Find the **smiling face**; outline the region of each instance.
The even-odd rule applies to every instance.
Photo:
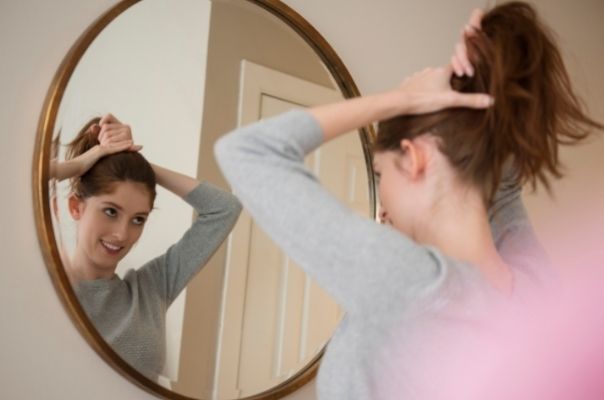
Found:
[[[144,184],[127,181],[113,184],[113,190],[109,193],[91,196],[82,200],[73,195],[69,198],[69,209],[72,216],[78,223],[77,244],[74,255],[74,263],[78,263],[77,268],[85,269],[85,276],[92,278],[109,278],[113,275],[119,261],[126,256],[141,235],[146,221],[151,210],[151,197]]]

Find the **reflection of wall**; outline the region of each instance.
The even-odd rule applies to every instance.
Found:
[[[0,397],[11,399],[77,399],[104,400],[108,398],[143,400],[157,399],[117,374],[98,357],[74,327],[64,310],[51,284],[40,253],[31,208],[30,174],[36,126],[43,100],[54,73],[72,43],[97,16],[117,1],[26,0],[2,3],[0,15],[0,48],[3,56],[0,65],[0,118],[3,127],[0,136],[0,174],[4,187],[0,204],[0,252],[3,262],[0,271],[0,340]],[[420,0],[378,2],[367,0],[332,0],[326,1],[284,0],[304,15],[328,40],[343,59],[364,94],[394,86],[403,76],[425,65],[443,63],[470,9],[486,2],[475,0]],[[574,78],[595,116],[604,121],[604,53],[600,38],[604,37],[604,26],[599,20],[604,13],[604,3],[599,0],[572,2],[565,0],[534,0],[563,39]],[[556,184],[560,209],[571,214],[584,205],[580,192],[592,194],[594,215],[604,215],[603,181],[598,175],[604,168],[604,141],[600,139],[593,146],[574,149],[567,153],[571,175],[567,184]],[[307,387],[287,398],[310,400],[316,398],[312,389]],[[543,226],[548,217],[531,208],[537,224]],[[399,51],[391,52],[396,40],[404,41]],[[416,56],[419,37],[422,44],[421,55]]]
[[[199,177],[226,187],[224,180],[216,165],[213,154],[213,142],[220,136],[236,127],[237,119],[240,67],[241,60],[246,59],[327,87],[335,87],[322,64],[306,43],[283,24],[263,11],[241,1],[219,0],[212,3],[205,96],[202,127],[199,173]],[[186,300],[183,342],[179,380],[175,387],[180,393],[205,394],[213,379],[216,348],[216,339],[221,300],[226,247],[222,246],[202,272],[188,287]]]

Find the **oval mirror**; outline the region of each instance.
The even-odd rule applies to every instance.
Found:
[[[165,362],[161,370],[151,374],[130,364],[95,327],[81,305],[64,269],[76,245],[77,226],[67,211],[68,183],[49,181],[49,162],[64,159],[65,147],[89,119],[110,113],[131,126],[136,143],[143,145],[142,155],[153,162],[229,190],[213,158],[213,142],[221,135],[237,127],[297,107],[307,107],[359,94],[344,65],[324,39],[299,15],[279,1],[261,0],[130,0],[121,2],[96,20],[68,52],[53,81],[40,119],[33,176],[36,218],[39,236],[51,277],[73,321],[96,351],[111,365],[136,384],[161,397],[177,399],[276,399],[296,389],[313,377],[325,345],[341,318],[341,309],[271,242],[244,211],[227,239],[167,310]],[[375,190],[368,142],[372,132],[370,127],[332,142],[309,156],[306,164],[333,194],[360,214],[375,217]],[[180,238],[193,221],[191,207],[159,187],[154,209],[136,247],[120,262],[117,272],[118,277],[159,255]]]

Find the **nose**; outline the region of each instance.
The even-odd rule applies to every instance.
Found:
[[[129,226],[128,221],[125,219],[122,221],[117,222],[114,226],[113,233],[113,238],[118,241],[122,242],[126,240],[128,236],[128,232]]]

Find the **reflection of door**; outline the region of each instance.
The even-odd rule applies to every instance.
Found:
[[[244,211],[232,233],[228,254],[223,297],[221,330],[218,348],[215,386],[217,398],[235,398],[255,394],[283,381],[296,372],[318,353],[332,334],[341,317],[342,312],[337,305],[280,250]],[[302,107],[334,101],[343,98],[337,90],[329,89],[244,61],[242,65],[242,83],[240,109],[240,126],[261,118],[266,118],[296,107]],[[359,136],[350,133],[324,146],[307,157],[306,164],[335,196],[363,215],[369,215],[370,209],[365,161]]]

